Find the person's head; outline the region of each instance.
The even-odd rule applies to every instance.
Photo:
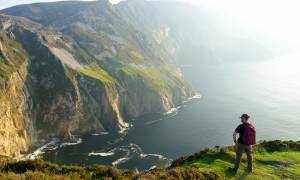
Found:
[[[250,117],[248,114],[242,114],[242,116],[240,118],[242,123],[244,123],[248,122],[248,121]]]

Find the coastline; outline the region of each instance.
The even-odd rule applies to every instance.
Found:
[[[81,136],[77,135],[72,135],[72,141],[63,141],[59,138],[57,137],[53,138],[48,142],[42,145],[31,152],[27,154],[24,154],[18,157],[12,158],[19,161],[21,160],[25,160],[29,159],[32,160],[40,158],[41,155],[45,153],[45,150],[55,150],[64,146],[68,146],[77,145],[83,142]],[[194,99],[201,99],[202,95],[199,93],[195,92],[193,96],[187,98],[187,100],[183,101],[181,105],[174,107],[163,113],[164,117],[165,116],[178,112],[182,106],[183,105],[193,100]],[[125,125],[126,126],[121,128],[118,132],[119,134],[123,134],[127,132],[127,131],[134,126],[130,123],[126,123]],[[89,135],[96,136],[100,136],[107,135],[110,133],[105,131],[104,132],[94,133],[93,133]],[[102,153],[94,153],[96,154],[91,153],[91,155],[100,154]],[[110,155],[112,154],[107,153]]]

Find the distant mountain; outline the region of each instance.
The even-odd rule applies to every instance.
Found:
[[[236,29],[233,25],[228,24],[224,24],[224,20],[219,17],[210,9],[204,5],[203,6],[177,1],[150,1],[131,0],[119,3],[115,8],[128,23],[136,27],[140,30],[148,34],[152,35],[155,40],[162,45],[164,51],[171,51],[179,63],[184,64],[188,63],[193,65],[216,62],[225,62],[223,63],[239,61],[241,62],[250,61],[260,61],[272,58],[272,54],[270,50],[251,38],[247,38],[247,34],[242,34],[240,29]]]

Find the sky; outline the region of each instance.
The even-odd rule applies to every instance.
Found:
[[[48,2],[59,1],[57,0],[0,0],[0,9],[2,9],[16,5],[22,4],[26,4],[40,2]],[[181,0],[184,1],[188,1],[193,3],[197,3],[201,1],[199,0]],[[122,0],[109,0],[113,3],[117,3],[121,1]]]
[[[224,22],[227,21],[228,26],[241,25],[245,31],[249,31],[249,34],[264,34],[278,40],[277,42],[281,41],[294,47],[300,47],[300,23],[299,19],[300,15],[300,0],[225,0],[179,0],[182,1],[187,1],[195,4],[196,5],[204,5],[208,8],[214,13],[224,18]],[[0,9],[8,7],[19,4],[24,4],[38,2],[50,2],[56,0],[0,0]],[[117,3],[121,0],[109,0],[113,3]],[[173,0],[166,0],[169,1],[175,1]]]
[[[233,22],[228,22],[228,24],[234,25],[235,23],[241,25],[250,34],[256,35],[258,34],[268,36],[272,39],[273,43],[283,43],[287,48],[295,50],[300,52],[300,23],[299,19],[300,15],[300,0],[225,0],[227,1],[210,0],[207,4],[216,14],[220,14],[227,17],[224,20]],[[264,37],[261,37],[262,40]]]
[[[49,2],[58,1],[56,0],[0,0],[0,9],[2,9],[13,6],[21,4],[27,4],[31,3],[44,2]]]

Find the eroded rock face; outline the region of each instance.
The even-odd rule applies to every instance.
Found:
[[[19,152],[24,152],[28,151],[30,139],[29,135],[27,131],[27,126],[24,109],[25,109],[25,95],[22,91],[23,85],[23,81],[21,76],[17,73],[13,73],[9,78],[5,85],[6,86],[4,92],[6,93],[1,95],[0,104],[0,149],[1,155],[9,156],[14,154],[14,156],[19,155]]]
[[[0,143],[0,155],[5,156],[17,156],[28,151],[30,146],[35,140],[34,133],[29,133],[29,130],[33,130],[33,125],[30,121],[26,112],[29,108],[27,104],[30,100],[28,96],[28,90],[24,82],[26,78],[27,74],[28,57],[24,53],[20,46],[14,44],[14,40],[11,40],[8,34],[0,30],[0,50],[1,54],[0,59]]]

